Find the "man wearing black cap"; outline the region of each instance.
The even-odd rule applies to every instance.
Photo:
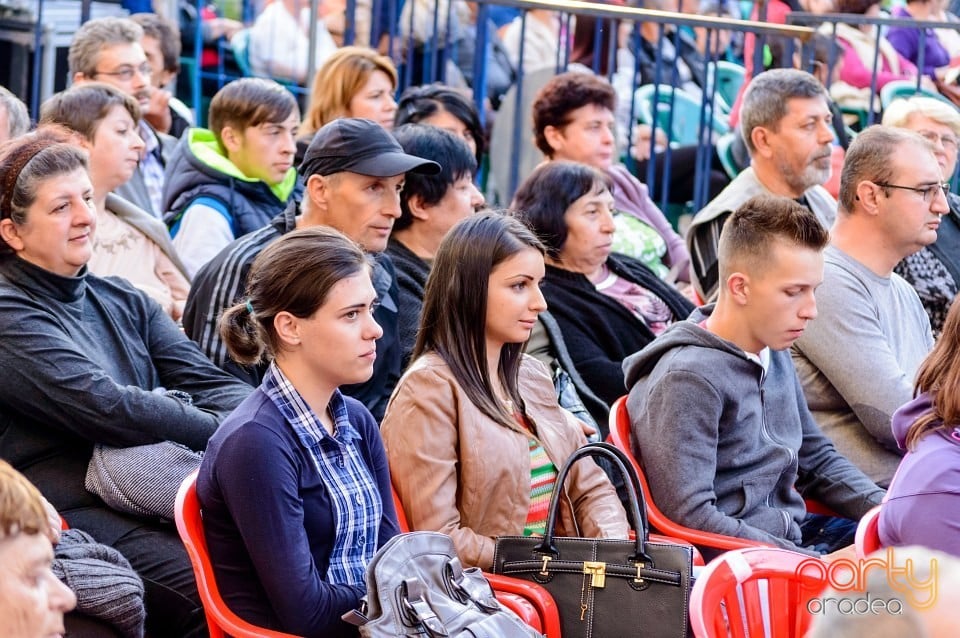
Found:
[[[266,365],[244,367],[231,360],[220,337],[217,323],[222,310],[243,296],[250,266],[261,250],[278,237],[295,229],[321,225],[338,229],[376,257],[372,278],[380,303],[373,316],[385,332],[377,344],[377,357],[372,378],[366,383],[340,388],[347,394],[363,402],[378,421],[382,418],[390,394],[400,375],[401,357],[398,329],[397,286],[392,262],[383,254],[394,222],[401,215],[400,194],[407,171],[434,175],[441,169],[436,163],[404,153],[399,143],[385,130],[373,121],[361,119],[338,119],[318,130],[307,150],[300,168],[305,185],[303,202],[293,202],[267,226],[234,241],[198,272],[194,279],[183,317],[184,330],[217,365],[254,386],[260,383]]]

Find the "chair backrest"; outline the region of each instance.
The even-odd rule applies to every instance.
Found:
[[[232,50],[237,64],[242,74],[248,77],[253,75],[252,68],[250,62],[249,44],[250,40],[250,33],[249,29],[240,29],[230,38],[230,46]]]
[[[649,486],[642,468],[633,453],[630,442],[630,420],[626,405],[626,395],[616,400],[611,408],[610,417],[610,442],[628,455],[640,479],[640,484],[646,504],[650,525],[663,535],[684,540],[695,545],[724,550],[752,547],[769,547],[764,543],[692,529],[675,523],[660,511],[651,497]]]
[[[869,510],[861,519],[858,524],[855,536],[855,548],[858,558],[864,558],[868,555],[884,547],[880,541],[878,525],[881,506],[879,505]]]
[[[716,92],[717,96],[723,99],[723,103],[732,107],[745,80],[745,68],[738,64],[724,60],[720,60],[715,63],[710,61],[707,66],[707,93],[711,90],[713,78],[716,78],[717,85]]]
[[[177,530],[185,546],[192,565],[200,597],[204,607],[211,638],[224,638],[229,635],[235,638],[297,638],[290,634],[259,628],[241,619],[228,608],[219,593],[209,556],[203,528],[202,516],[196,492],[196,472],[184,479],[178,491],[175,507],[175,517]]]
[[[744,638],[751,637],[788,638],[805,636],[813,615],[807,611],[807,603],[821,592],[824,586],[827,566],[817,558],[779,548],[746,548],[727,552],[710,562],[698,576],[691,592],[690,617],[695,638]]]
[[[671,143],[681,145],[693,145],[699,143],[699,136],[702,101],[694,98],[680,89],[676,89],[669,85],[659,85],[647,84],[636,89],[635,98],[638,118],[642,123],[653,125],[655,118],[657,128],[662,129],[667,135]],[[729,124],[724,116],[708,105],[705,116],[707,126],[715,133],[721,135],[729,132]]]
[[[880,90],[880,99],[882,108],[885,109],[895,100],[899,98],[908,98],[916,95],[934,98],[942,101],[953,106],[952,102],[938,92],[922,88],[918,88],[916,82],[911,80],[897,80],[886,83]]]

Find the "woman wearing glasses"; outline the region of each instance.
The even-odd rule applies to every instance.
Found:
[[[894,271],[908,281],[916,290],[930,319],[934,337],[939,337],[950,305],[960,291],[960,197],[950,192],[947,196],[949,212],[941,217],[936,242],[907,257],[897,265]],[[925,97],[913,97],[894,101],[884,112],[883,125],[913,130],[931,142],[945,182],[954,177],[958,156],[958,137],[960,133],[960,113],[952,106],[937,99]]]

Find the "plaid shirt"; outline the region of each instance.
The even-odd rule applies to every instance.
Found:
[[[357,443],[362,437],[349,421],[345,401],[339,391],[335,391],[328,405],[335,423],[334,436],[329,435],[318,418],[275,363],[271,363],[263,380],[261,387],[293,429],[302,444],[308,451],[329,492],[336,530],[327,576],[328,581],[335,584],[365,585],[365,568],[377,549],[378,531],[383,512],[382,503],[376,482],[364,459]]]
[[[158,136],[147,123],[141,120],[140,125],[140,134],[145,143],[145,147],[140,164],[140,168],[153,210],[153,215],[162,218],[163,212],[162,193],[165,181],[165,169],[161,158],[160,141]]]

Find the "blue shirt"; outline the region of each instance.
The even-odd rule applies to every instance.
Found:
[[[374,549],[399,532],[392,500],[388,466],[376,422],[360,402],[337,393],[331,402],[337,435],[330,438],[319,423],[304,418],[304,412],[276,402],[277,397],[303,400],[280,389],[275,376],[252,393],[212,436],[198,476],[198,496],[203,510],[205,534],[221,595],[233,611],[253,624],[305,636],[356,636],[356,629],[340,621],[341,614],[358,606],[365,589],[359,555],[366,556],[369,536]],[[340,529],[344,495],[323,474],[357,468],[358,462],[371,479],[371,491],[360,496],[364,503],[347,507],[350,516],[367,519],[378,500],[382,513],[373,528],[347,523],[345,532]],[[344,546],[362,536],[364,549],[356,555]],[[322,469],[328,462],[318,462],[317,449],[336,467]],[[284,413],[295,414],[292,421]]]

